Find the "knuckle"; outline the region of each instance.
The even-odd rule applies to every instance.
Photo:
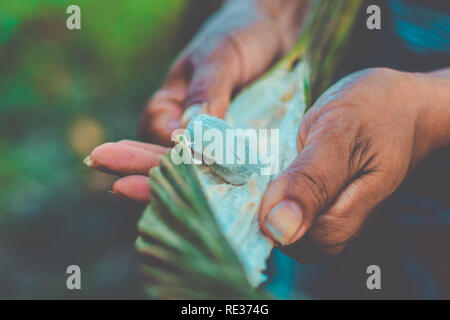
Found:
[[[374,155],[373,152],[374,144],[374,140],[367,127],[364,123],[356,126],[356,131],[351,135],[350,142],[348,146],[348,171],[353,172],[362,170],[369,165],[370,159],[373,159]]]
[[[195,78],[191,84],[190,89],[189,87],[188,97],[196,97],[200,96],[202,97],[207,95],[208,89],[209,91],[214,84],[214,80],[216,80],[210,76],[213,72],[210,73],[206,73],[196,76],[195,77]]]
[[[312,228],[308,231],[311,238],[319,247],[326,248],[330,248],[344,246],[347,244],[359,234],[359,227],[347,217],[339,217],[328,215],[322,215],[317,217]]]
[[[329,200],[329,194],[327,188],[325,176],[320,169],[316,168],[312,165],[304,166],[306,165],[300,165],[292,169],[287,172],[288,190],[289,195],[301,201],[301,205],[310,206],[315,210],[319,210],[325,207]]]

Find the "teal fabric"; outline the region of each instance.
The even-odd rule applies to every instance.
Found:
[[[436,53],[450,53],[450,13],[443,11],[446,9],[442,6],[432,7],[433,3],[437,4],[440,1],[423,1],[418,3],[402,0],[394,0],[388,2],[390,11],[392,12],[392,16],[394,27],[394,32],[401,40],[404,46],[419,54],[428,55]]]

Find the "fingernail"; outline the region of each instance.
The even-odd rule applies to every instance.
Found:
[[[194,104],[188,107],[183,114],[183,115],[181,119],[181,124],[184,129],[192,119],[197,115],[201,114],[206,113],[206,103],[202,103],[204,104]]]
[[[290,244],[293,238],[301,226],[303,221],[303,216],[302,212],[300,208],[296,203],[292,201],[284,200],[276,205],[271,211],[265,220],[265,225],[268,230],[276,241],[283,245]]]
[[[107,192],[117,197],[122,199],[126,199],[126,197],[121,193],[115,190],[114,191],[112,187],[111,187],[109,188],[108,188]]]
[[[90,156],[88,156],[83,160],[85,161],[83,161],[86,166],[91,167],[93,166],[94,162]]]

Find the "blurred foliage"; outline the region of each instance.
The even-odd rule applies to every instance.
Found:
[[[77,1],[55,0],[24,0],[14,1],[0,0],[0,298],[130,298],[143,297],[137,272],[134,246],[136,223],[142,208],[113,198],[104,192],[114,178],[85,168],[81,160],[98,144],[125,138],[135,138],[135,127],[140,109],[162,80],[172,60],[201,24],[219,6],[219,1],[155,0],[126,1],[90,0]],[[82,269],[82,291],[75,292],[66,289],[66,266],[77,263]],[[66,7],[75,3],[81,7],[81,30],[67,30],[66,25]]]

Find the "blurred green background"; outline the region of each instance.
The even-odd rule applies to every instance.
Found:
[[[96,145],[125,138],[136,139],[136,125],[141,107],[161,82],[171,62],[203,22],[220,4],[220,0],[123,0],[117,1],[101,0],[71,1],[61,0],[0,0],[0,298],[143,298],[137,267],[138,259],[134,250],[136,226],[142,207],[116,199],[105,192],[115,178],[86,168],[81,161]],[[72,264],[80,265],[82,277],[82,290],[66,290],[66,267]],[[81,30],[67,30],[66,25],[66,9],[72,3],[81,7]]]

